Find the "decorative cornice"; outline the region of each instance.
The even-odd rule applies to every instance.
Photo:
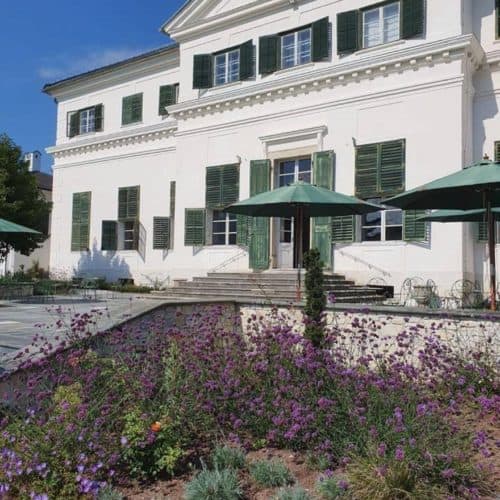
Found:
[[[275,11],[283,9],[290,8],[294,2],[287,0],[253,0],[240,7],[212,16],[206,17],[208,3],[203,0],[193,0],[179,11],[168,21],[161,28],[161,30],[180,43],[189,40],[234,24],[240,24],[249,20],[267,15]],[[212,2],[211,7],[215,7],[218,2]]]
[[[227,110],[279,99],[337,86],[344,86],[350,83],[385,75],[412,70],[425,66],[430,66],[440,63],[446,63],[466,57],[472,61],[474,67],[479,67],[485,59],[483,50],[473,35],[465,35],[393,50],[375,55],[371,53],[354,60],[308,71],[300,71],[269,81],[232,89],[225,92],[173,105],[168,108],[170,115],[177,120],[186,120],[208,114],[222,113]]]
[[[328,130],[326,126],[313,127],[293,130],[260,137],[259,138],[264,147],[264,154],[267,158],[268,147],[274,144],[300,140],[313,137],[316,138],[319,152],[323,149],[323,140],[324,136]]]
[[[53,155],[54,159],[59,159],[91,152],[106,150],[161,140],[173,136],[177,126],[176,121],[168,120],[170,121],[157,125],[138,128],[128,131],[123,131],[115,133],[67,143],[50,147],[46,149],[47,153]]]

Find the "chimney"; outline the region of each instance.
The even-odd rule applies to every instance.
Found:
[[[24,161],[27,161],[29,164],[29,171],[32,172],[40,172],[41,170],[41,153],[38,151],[32,151],[34,152],[26,153],[24,156]]]

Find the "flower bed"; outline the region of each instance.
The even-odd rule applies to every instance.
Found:
[[[380,322],[354,318],[350,324],[328,326],[324,348],[316,348],[299,333],[299,327],[285,314],[248,318],[243,334],[239,317],[227,317],[222,308],[214,307],[211,311],[197,312],[172,324],[161,310],[131,327],[121,328],[87,342],[87,324],[93,322],[90,316],[76,318],[70,333],[72,346],[49,346],[41,336],[36,342],[44,352],[53,354],[43,359],[25,360],[26,389],[3,395],[12,404],[0,411],[0,494],[12,498],[79,498],[96,494],[107,485],[124,485],[133,478],[152,481],[181,473],[210,454],[210,449],[223,439],[249,450],[272,446],[304,452],[320,471],[341,467],[347,480],[347,493],[358,498],[377,498],[374,492],[385,492],[380,498],[397,498],[404,490],[412,498],[479,498],[491,491],[488,465],[497,450],[488,432],[469,423],[494,419],[500,409],[497,373],[486,349],[469,352],[467,358],[441,341],[438,328],[407,323],[396,337],[382,337]]]

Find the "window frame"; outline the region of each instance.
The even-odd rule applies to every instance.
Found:
[[[361,10],[361,31],[360,35],[361,41],[361,50],[381,46],[398,41],[402,39],[402,9],[401,0],[392,1],[392,0],[374,6],[370,6]],[[398,37],[392,40],[386,41],[384,39],[384,10],[393,5],[398,5]],[[365,32],[366,25],[365,18],[368,13],[376,11],[379,11],[378,29],[378,43],[374,43],[373,45],[366,45],[365,41],[366,37]]]
[[[280,42],[280,64],[279,68],[283,70],[311,63],[313,60],[313,46],[312,48],[313,38],[312,25],[307,26],[299,28],[295,30],[280,34],[279,36]],[[303,32],[309,32],[309,53],[308,60],[300,63],[299,38],[299,34]],[[294,53],[293,58],[293,64],[289,66],[284,66],[284,38],[290,36],[293,35],[294,37],[293,49]]]
[[[231,214],[222,210],[212,210],[211,215],[211,221],[210,226],[211,232],[210,236],[211,246],[237,246],[237,235],[238,225],[237,218],[236,214]],[[214,231],[214,223],[224,223],[224,231]],[[217,235],[224,235],[224,243],[215,243],[213,237]],[[235,231],[231,231],[231,223],[235,223],[234,224]],[[224,218],[216,218],[216,215],[219,215],[224,214]],[[234,242],[231,242],[231,237],[234,236]]]
[[[213,54],[213,87],[218,87],[232,83],[240,81],[241,52],[240,47],[237,47]],[[231,80],[229,79],[232,74],[230,70],[230,66],[229,61],[230,55],[236,53],[238,54],[237,62],[238,61],[237,67],[236,78]],[[224,82],[218,83],[217,80],[217,58],[224,57]]]
[[[90,133],[95,132],[95,105],[78,111],[79,115],[79,134],[77,135],[82,135]],[[82,131],[82,120],[85,113],[87,116],[87,129]],[[92,123],[92,129],[89,129],[88,124]],[[89,115],[92,111],[92,116]]]
[[[392,207],[385,205],[380,205],[387,209],[385,210],[377,211],[367,214],[359,216],[359,243],[385,243],[404,242],[404,211],[396,207]],[[364,239],[363,235],[365,229],[373,228],[380,227],[380,239],[374,240]],[[380,225],[368,225],[362,224],[367,216],[376,213],[380,213]],[[401,224],[387,224],[387,214],[391,212],[399,212],[401,215]],[[387,228],[401,228],[401,237],[398,239],[387,239]],[[380,198],[370,198],[365,201],[376,203],[380,203]]]

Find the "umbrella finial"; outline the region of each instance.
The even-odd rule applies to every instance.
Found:
[[[483,157],[483,160],[490,160],[490,159],[487,153],[485,153]]]

